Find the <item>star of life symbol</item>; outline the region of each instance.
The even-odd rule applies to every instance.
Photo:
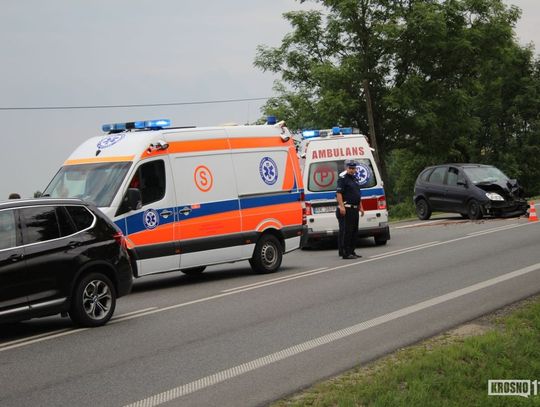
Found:
[[[261,177],[266,184],[271,185],[275,184],[278,178],[278,171],[276,163],[269,157],[264,157],[260,163],[259,169]]]
[[[97,147],[99,149],[103,149],[111,146],[115,144],[121,140],[124,136],[124,134],[113,134],[105,137],[98,142]]]
[[[362,185],[366,184],[369,180],[371,176],[371,170],[366,165],[361,164],[357,165],[355,176],[359,184]]]
[[[145,228],[149,229],[153,229],[157,227],[159,224],[159,217],[158,212],[152,209],[148,209],[150,210],[145,211],[143,215],[143,221]]]

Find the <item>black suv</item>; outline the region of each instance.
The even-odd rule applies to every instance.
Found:
[[[494,166],[477,164],[445,164],[425,168],[419,175],[416,181],[413,197],[418,219],[425,220],[430,218],[432,211],[439,211],[459,213],[464,217],[475,220],[480,219],[485,215],[499,216],[520,216],[525,214],[527,210],[527,203],[525,199],[523,190],[518,184],[516,180],[510,179],[501,171]]]
[[[49,199],[15,200],[0,203],[0,322],[10,322],[56,314],[69,315],[76,324],[84,326],[97,326],[105,324],[113,315],[117,298],[130,292],[132,284],[132,271],[123,234],[96,207],[75,199]]]

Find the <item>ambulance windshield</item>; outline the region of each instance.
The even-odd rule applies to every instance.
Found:
[[[309,168],[308,190],[312,192],[320,192],[335,191],[337,187],[338,175],[345,170],[345,160],[341,159],[324,161],[312,163]],[[357,158],[354,160],[358,163],[355,175],[361,188],[368,188],[376,186],[377,182],[376,176],[371,161],[368,159]]]
[[[43,194],[54,198],[78,198],[94,204],[98,207],[106,207],[110,206],[117,191],[125,177],[132,162],[115,162],[113,163],[98,163],[74,165],[65,166],[61,168],[47,187]]]

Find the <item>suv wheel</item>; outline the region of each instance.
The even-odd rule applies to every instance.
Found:
[[[482,208],[478,201],[474,199],[471,199],[468,204],[468,217],[472,220],[478,220],[483,218],[483,215]]]
[[[421,198],[419,199],[418,199],[415,206],[416,206],[416,211],[417,215],[420,220],[428,220],[431,216],[432,211],[428,203],[425,199]]]
[[[84,276],[79,280],[75,288],[69,313],[72,320],[77,324],[88,327],[93,327],[103,325],[113,316],[116,303],[116,294],[115,289],[110,279],[102,273],[95,272]]]
[[[266,234],[261,237],[257,243],[252,257],[249,261],[252,268],[256,273],[269,273],[277,271],[281,265],[283,252],[281,244],[275,236],[268,234]]]

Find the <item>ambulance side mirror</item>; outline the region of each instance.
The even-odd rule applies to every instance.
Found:
[[[128,207],[128,210],[133,210],[140,209],[142,206],[142,198],[141,191],[137,188],[128,188],[127,191],[126,195],[126,199]]]

